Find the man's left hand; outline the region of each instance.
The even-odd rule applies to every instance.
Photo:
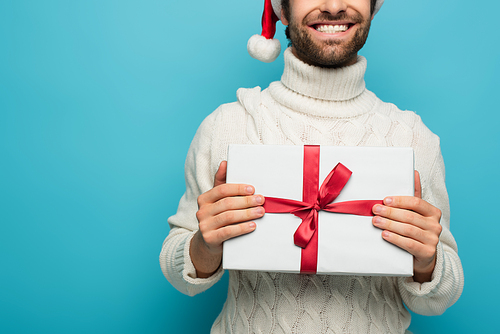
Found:
[[[413,255],[414,259],[414,281],[422,283],[431,281],[431,276],[435,267],[437,246],[442,228],[440,224],[441,214],[440,210],[427,202],[421,199],[421,187],[419,173],[415,171],[415,196],[391,196],[384,199],[384,205],[374,205],[373,210],[375,215],[372,221],[375,226],[384,230],[381,235],[385,240],[407,251]]]

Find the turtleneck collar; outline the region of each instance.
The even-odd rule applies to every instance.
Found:
[[[364,57],[358,56],[356,64],[340,68],[325,68],[309,65],[301,61],[292,52],[290,47],[284,53],[285,66],[281,81],[272,83],[269,88],[269,92],[276,101],[294,110],[323,117],[351,117],[368,112],[372,108],[376,98],[374,94],[365,89],[364,75],[366,70],[367,62]]]

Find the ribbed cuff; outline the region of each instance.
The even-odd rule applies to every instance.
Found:
[[[190,256],[190,247],[191,241],[194,236],[195,232],[193,232],[186,238],[185,243],[183,248],[179,247],[177,251],[180,254],[176,254],[176,266],[177,264],[177,258],[182,261],[183,265],[182,275],[184,280],[188,283],[194,285],[208,285],[207,289],[218,281],[222,276],[224,272],[221,265],[219,268],[214,274],[207,278],[198,278],[196,274],[196,270]]]
[[[415,296],[422,297],[431,297],[435,294],[439,287],[441,283],[443,275],[444,267],[444,255],[441,242],[439,242],[437,246],[436,258],[436,262],[434,270],[431,276],[431,281],[423,283],[415,282],[412,277],[404,278],[402,282],[402,286],[411,294]]]
[[[224,272],[221,268],[208,278],[196,278],[196,270],[190,258],[190,247],[191,241],[196,231],[192,232],[184,232],[171,234],[164,243],[160,257],[160,263],[163,273],[167,279],[176,289],[185,294],[192,296],[202,292],[206,290],[216,283],[222,276]]]

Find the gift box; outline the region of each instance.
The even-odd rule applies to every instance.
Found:
[[[223,247],[223,268],[231,270],[249,270],[288,273],[405,276],[413,276],[413,256],[406,251],[382,239],[382,230],[373,226],[371,209],[375,203],[380,203],[387,196],[414,196],[414,157],[412,148],[311,146],[261,145],[230,145],[228,152],[227,183],[253,184],[257,193],[266,197],[264,217],[255,220],[257,227],[254,232],[225,241]]]

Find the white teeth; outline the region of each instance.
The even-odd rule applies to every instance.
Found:
[[[334,34],[339,32],[343,32],[347,30],[349,26],[345,25],[318,25],[316,28],[316,30],[323,33],[327,33]]]

